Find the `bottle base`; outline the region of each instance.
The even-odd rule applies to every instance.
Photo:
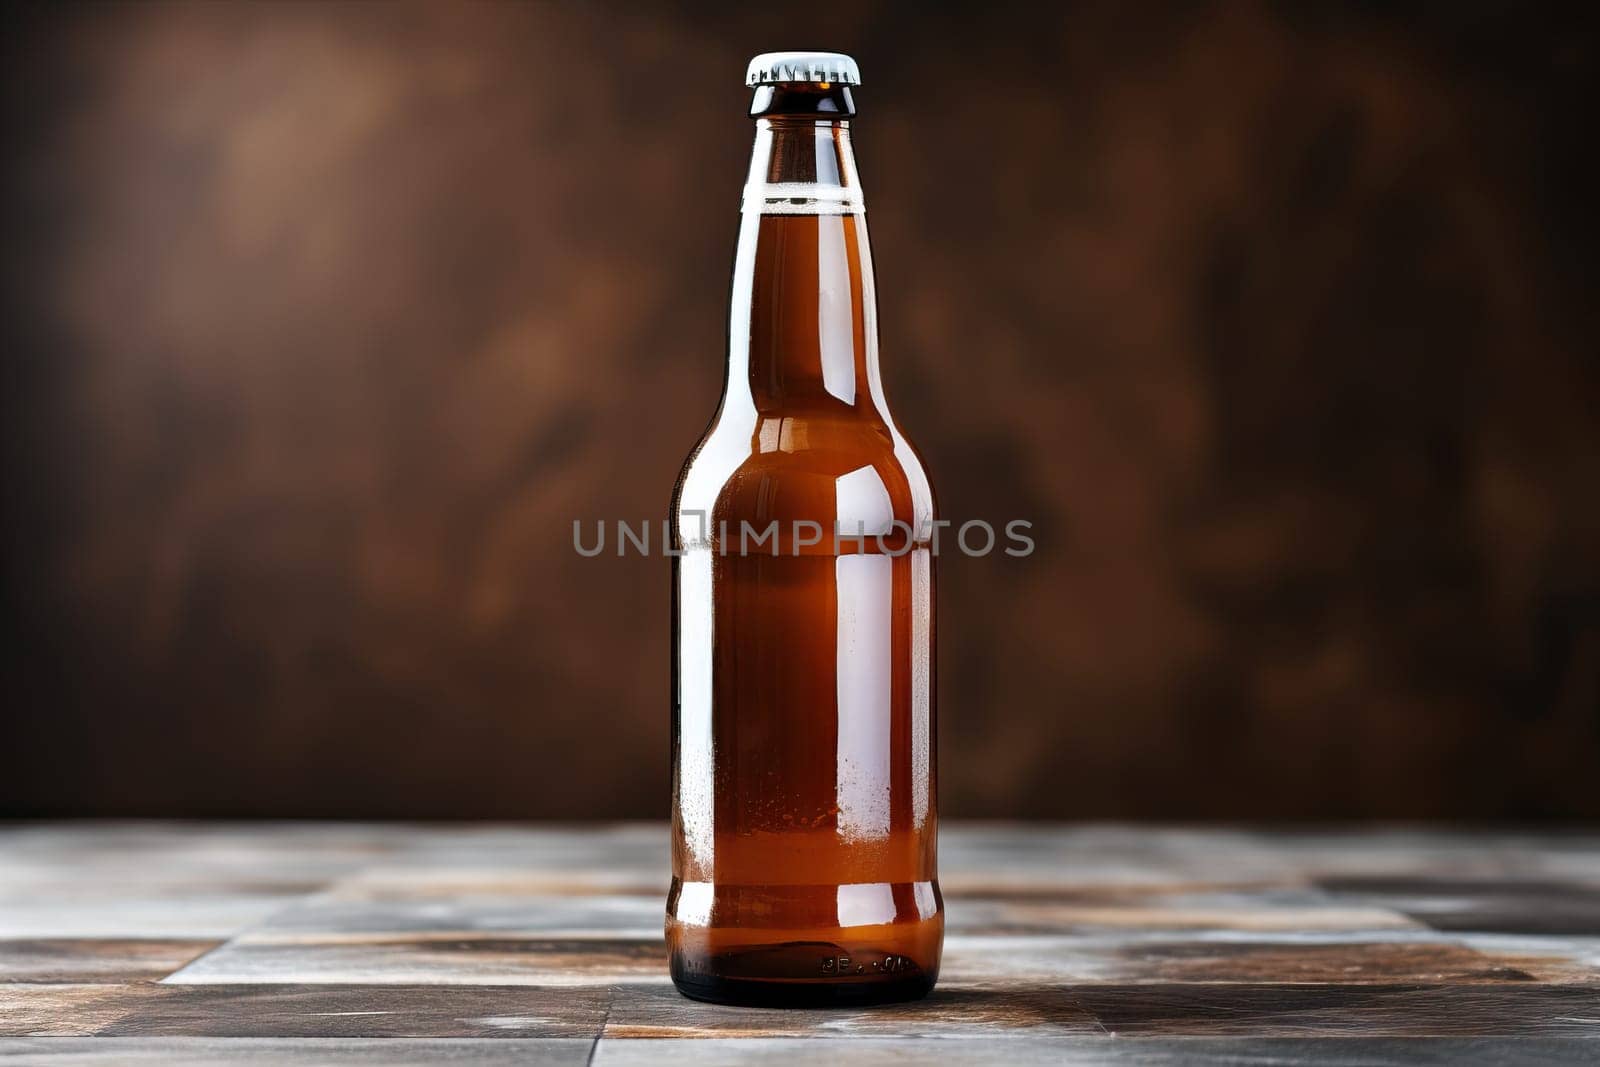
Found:
[[[711,1003],[768,1007],[815,1007],[881,1004],[921,999],[931,991],[937,980],[937,964],[926,969],[904,955],[860,947],[850,949],[832,942],[795,941],[779,944],[754,946],[708,955],[678,949],[671,954],[671,977],[679,992],[692,999]],[[818,976],[817,970],[824,970],[828,977]]]
[[[816,1008],[878,1005],[923,999],[934,987],[936,980],[933,976],[921,975],[890,981],[855,982],[782,981],[701,976],[684,976],[674,973],[673,984],[683,996],[696,1001],[730,1006]]]

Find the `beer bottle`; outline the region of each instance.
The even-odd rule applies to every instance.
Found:
[[[853,59],[836,53],[787,52],[757,56],[747,70],[756,129],[735,258],[724,391],[716,416],[682,470],[673,497],[673,872],[665,922],[672,978],[682,993],[700,1000],[751,1004],[867,1003],[920,997],[936,982],[943,939],[942,901],[936,879],[933,496],[923,465],[886,407],[879,368],[875,291],[864,204],[849,134],[859,73]]]

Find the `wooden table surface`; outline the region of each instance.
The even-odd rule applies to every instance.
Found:
[[[884,1062],[1105,1063],[1600,1062],[1600,835],[1412,831],[1286,832],[980,824],[947,826],[940,838],[948,924],[941,984],[927,1001],[884,1008],[794,1011],[721,1008],[683,1000],[669,984],[660,929],[668,863],[663,826],[524,827],[315,824],[53,824],[0,824],[0,1055],[27,1062],[692,1063],[700,1067],[775,1058],[854,1067]]]

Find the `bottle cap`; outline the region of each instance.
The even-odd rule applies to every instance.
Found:
[[[856,62],[850,56],[834,52],[789,51],[759,54],[750,61],[746,75],[746,84],[751,87],[796,82],[822,82],[853,86],[860,84],[860,75]]]

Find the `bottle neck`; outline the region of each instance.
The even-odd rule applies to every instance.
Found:
[[[759,119],[743,202],[743,213],[734,274],[729,341],[729,367],[726,402],[741,406],[747,401],[757,415],[812,413],[884,413],[878,367],[875,287],[860,184],[851,147],[848,120],[784,114]]]
[[[744,194],[743,207],[747,219],[750,213],[780,215],[863,214],[864,202],[851,144],[848,120],[797,115],[759,118]]]

